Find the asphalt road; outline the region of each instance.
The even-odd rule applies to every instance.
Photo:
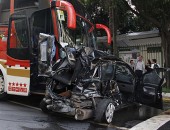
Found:
[[[74,119],[59,115],[53,114],[48,115],[43,113],[39,110],[38,109],[30,108],[26,106],[18,105],[14,103],[10,102],[0,102],[0,130],[115,130],[112,126],[112,128],[107,126],[101,125],[97,125],[93,123],[90,123],[90,121],[78,121],[74,120]]]
[[[48,116],[37,110],[25,107],[8,102],[0,102],[0,130],[46,130],[61,130],[63,129],[61,128],[52,121]]]
[[[107,124],[96,124],[93,120],[93,119],[82,121],[77,121],[73,118],[71,118],[67,116],[52,113],[50,114],[44,114],[38,107],[38,105],[42,97],[39,96],[25,97],[12,96],[9,100],[9,101],[4,102],[0,102],[0,130],[114,130],[125,128],[130,128],[146,119],[146,118],[144,119],[139,118],[139,109],[135,107],[131,107],[115,112],[114,117],[113,123],[112,124],[108,126]],[[152,116],[156,115],[160,112],[158,110],[143,107],[145,108],[143,109],[147,109],[146,114],[148,119]],[[117,126],[119,127],[114,127]]]

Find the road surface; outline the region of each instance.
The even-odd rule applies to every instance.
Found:
[[[74,119],[59,115],[53,114],[55,115],[48,115],[43,113],[39,110],[38,109],[30,108],[26,106],[17,105],[17,104],[10,102],[0,102],[0,130],[100,130],[114,130],[116,129],[106,126],[98,125],[91,123],[89,122],[91,121],[78,121],[74,120]]]
[[[12,97],[8,100],[10,101],[4,102],[0,101],[0,130],[113,130],[130,128],[143,121],[147,118],[143,119],[139,118],[139,109],[135,107],[131,107],[123,109],[114,113],[114,118],[112,124],[108,126],[107,124],[98,124],[94,122],[93,123],[93,119],[82,121],[77,121],[73,118],[71,118],[67,116],[52,113],[50,114],[44,114],[38,107],[40,101],[43,97],[38,96],[24,97],[14,96],[10,96]],[[160,113],[161,112],[154,109],[147,108],[143,107],[146,109],[146,115],[148,115],[147,119],[151,117]]]

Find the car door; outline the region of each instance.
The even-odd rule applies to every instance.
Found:
[[[136,83],[135,79],[135,75],[133,71],[129,65],[123,62],[117,62],[116,64],[115,79],[118,85],[121,92],[123,92],[134,93],[135,87],[135,81]]]
[[[136,97],[138,102],[146,105],[160,109],[164,108],[163,107],[162,98],[162,86],[161,88],[164,79],[159,76],[155,70],[153,70],[149,72],[144,74],[140,81],[140,83],[138,83],[136,91],[136,96],[138,97]]]

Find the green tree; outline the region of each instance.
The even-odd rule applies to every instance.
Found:
[[[108,10],[105,10],[105,8],[106,4],[103,4],[103,0],[80,0],[86,7],[87,11],[88,11],[92,18],[94,23],[104,23],[108,25],[109,21],[109,19]],[[106,1],[105,3],[107,3]]]
[[[150,30],[153,28],[153,24],[148,22],[146,25],[146,20],[139,16],[135,16],[134,13],[131,12],[124,2],[125,1],[119,0],[107,0],[107,3],[106,0],[80,0],[86,7],[87,11],[91,14],[91,16],[94,21],[94,23],[100,23],[104,24],[108,26],[112,23],[111,20],[111,15],[112,15],[110,11],[111,8],[116,7],[116,20],[117,28],[120,32],[122,34],[129,32],[143,31]],[[109,21],[109,19],[110,20],[110,24]]]

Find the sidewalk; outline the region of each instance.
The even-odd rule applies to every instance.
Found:
[[[170,99],[170,93],[167,93],[163,92],[162,95],[164,97],[169,97]]]
[[[162,93],[163,101],[168,102],[170,102],[170,93],[163,93],[165,92]]]

